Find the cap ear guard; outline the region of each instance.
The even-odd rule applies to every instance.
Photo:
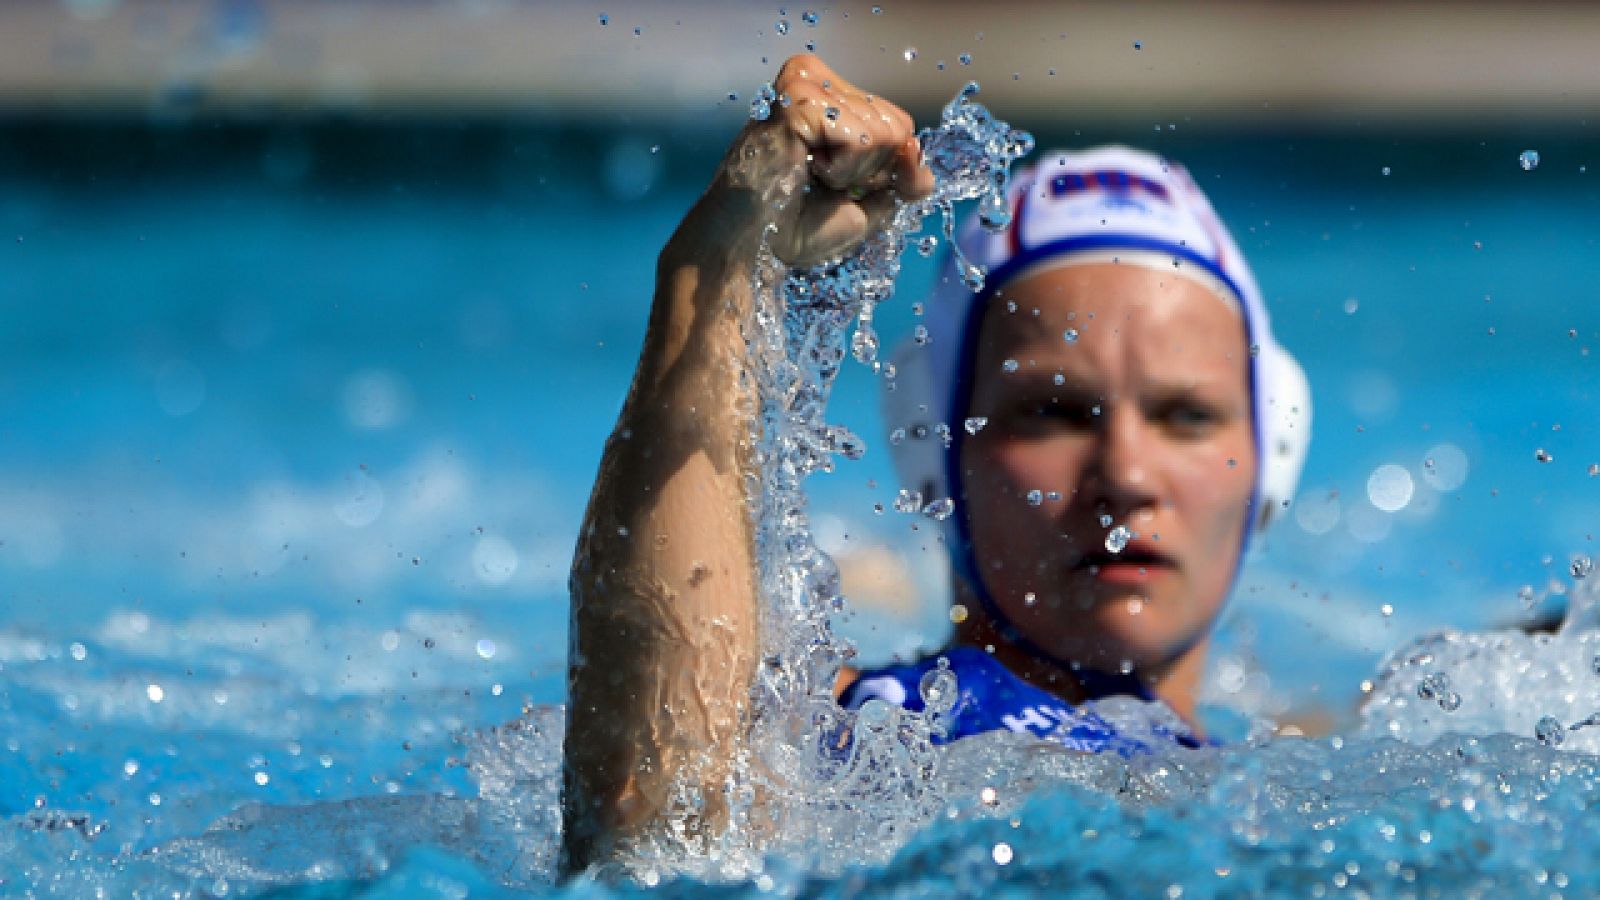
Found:
[[[1300,364],[1280,345],[1273,340],[1262,347],[1258,361],[1258,379],[1255,407],[1261,441],[1258,451],[1263,457],[1259,465],[1258,506],[1254,530],[1260,532],[1286,510],[1294,498],[1311,439],[1312,405],[1309,383]]]

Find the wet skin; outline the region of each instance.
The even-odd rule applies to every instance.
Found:
[[[1229,589],[1247,520],[1255,470],[1246,335],[1236,306],[1196,280],[1142,266],[1105,262],[1045,270],[1004,286],[983,317],[968,415],[988,417],[988,426],[964,442],[960,462],[970,527],[986,590],[1024,638],[1058,659],[1114,672],[1129,662],[1179,714],[1192,718],[1193,698],[1212,627]],[[995,650],[1018,673],[1074,699],[1075,686],[1053,665],[1006,642],[971,592],[959,584],[957,594],[973,612],[957,639]],[[1121,524],[1137,534],[1119,554],[1107,552],[1107,532]],[[1027,497],[1037,489],[1047,498],[1034,506]],[[1068,328],[1078,331],[1075,343],[1063,339]]]

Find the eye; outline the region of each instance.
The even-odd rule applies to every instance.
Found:
[[[1215,405],[1195,398],[1175,398],[1161,404],[1151,411],[1151,418],[1173,433],[1185,437],[1201,437],[1210,433],[1226,421],[1225,412]]]

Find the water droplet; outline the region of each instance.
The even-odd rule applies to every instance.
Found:
[[[603,26],[608,25],[610,20],[608,14],[601,13],[598,18],[599,18],[599,23]]]
[[[1570,572],[1574,578],[1585,578],[1593,572],[1594,566],[1593,560],[1588,555],[1577,555],[1571,560],[1570,567]]]
[[[949,618],[952,623],[957,624],[963,623],[968,617],[968,610],[964,605],[957,603],[951,606],[949,612]]]
[[[883,10],[881,6],[875,5],[871,8],[872,14],[877,15],[881,14]]]
[[[1043,492],[1037,489],[1027,491],[1026,498],[1030,506],[1038,507],[1043,503]]]
[[[1391,617],[1394,611],[1394,607],[1390,604],[1386,603],[1381,605],[1380,610],[1381,615],[1386,618]]]
[[[914,46],[907,46],[903,52],[903,57],[905,61],[909,63],[917,58],[918,52]]]
[[[852,338],[852,354],[857,361],[863,364],[870,365],[876,360],[879,347],[878,337],[871,329],[859,326]]]
[[[920,346],[927,345],[930,341],[929,331],[925,325],[919,324],[914,327],[912,336],[914,343]]]
[[[1588,467],[1587,472],[1591,477],[1600,476],[1600,463],[1593,463]]]
[[[1114,520],[1112,516],[1108,514],[1101,514],[1098,521],[1102,528],[1111,526]]]
[[[930,503],[922,509],[924,514],[938,521],[944,521],[953,513],[954,507],[953,499],[949,497],[944,497]]]
[[[1343,311],[1348,315],[1356,313],[1359,308],[1359,301],[1354,297],[1346,299],[1343,305]]]
[[[151,703],[159,703],[163,702],[165,694],[164,689],[160,684],[152,683],[147,685],[146,690],[147,697]]]
[[[1135,532],[1123,525],[1118,525],[1108,533],[1104,543],[1106,550],[1113,554],[1120,554],[1131,540],[1136,536]]]
[[[1024,594],[1023,601],[1025,606],[1031,607],[1037,604],[1037,598],[1035,592],[1027,592]]]
[[[1079,340],[1079,332],[1074,328],[1067,328],[1063,334],[1063,339],[1065,343],[1074,344]]]
[[[934,714],[948,713],[954,706],[959,697],[957,679],[946,663],[928,671],[920,678],[919,691],[927,711]]]
[[[791,26],[790,22],[786,19],[780,19],[774,23],[775,31],[780,35],[786,35],[789,33]]]
[[[835,107],[830,106],[825,108],[824,113],[827,118],[831,121],[837,121],[841,111]]]
[[[1600,653],[1594,656],[1591,662],[1591,666],[1592,670],[1596,675],[1600,675]]]
[[[958,59],[962,65],[970,65],[972,62],[972,54],[964,52],[959,55]]]
[[[1419,683],[1417,689],[1417,696],[1422,699],[1431,699],[1443,705],[1443,701],[1451,692],[1451,683],[1447,673],[1437,672],[1424,677]]]
[[[920,511],[923,505],[921,492],[902,488],[898,493],[893,505],[897,512],[910,514]]]
[[[999,797],[998,792],[993,786],[985,786],[980,790],[979,795],[980,800],[984,805],[992,807],[998,805]]]
[[[997,865],[1004,866],[1012,862],[1014,855],[1012,847],[1007,843],[1001,842],[994,845],[992,852],[992,858]]]
[[[889,436],[889,442],[893,445],[897,446],[902,443],[906,438],[906,429],[902,428],[897,428],[892,430]]]
[[[1544,716],[1539,719],[1535,727],[1534,737],[1542,744],[1549,746],[1559,746],[1565,741],[1565,728],[1559,720],[1552,716]]]
[[[1142,49],[1142,41],[1136,39],[1133,43],[1133,48],[1137,51]]]
[[[1005,373],[1015,373],[1019,368],[1019,363],[1014,359],[1008,359],[1003,362],[1002,368]]]
[[[1392,168],[1388,166],[1384,166],[1381,170],[1381,174],[1385,177],[1390,176],[1392,172]]]
[[[72,658],[77,661],[83,661],[87,656],[88,651],[85,645],[79,642],[73,642],[70,646],[69,651]]]
[[[1534,150],[1525,150],[1519,155],[1518,160],[1520,167],[1525,171],[1531,171],[1538,167],[1541,161],[1540,154]]]
[[[988,421],[987,417],[975,416],[966,419],[964,425],[966,431],[971,435],[975,435],[985,427]]]
[[[1449,691],[1442,694],[1438,697],[1438,704],[1442,711],[1453,712],[1459,709],[1462,703],[1459,693],[1453,691]]]
[[[931,257],[936,250],[938,245],[938,240],[936,236],[930,235],[921,238],[917,243],[917,250],[920,255],[924,257]]]
[[[802,14],[802,20],[806,25],[814,27],[818,24],[819,16],[817,12],[808,10]]]
[[[1537,448],[1535,454],[1535,459],[1539,462],[1544,463],[1553,462],[1553,456],[1543,448]]]

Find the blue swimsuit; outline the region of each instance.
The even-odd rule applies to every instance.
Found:
[[[924,675],[938,667],[938,659],[946,659],[958,685],[958,696],[949,716],[947,732],[939,744],[998,729],[1029,733],[1082,752],[1115,752],[1126,757],[1154,749],[1146,742],[1118,733],[1114,726],[1091,708],[1071,706],[1060,698],[1021,679],[988,654],[974,647],[958,646],[916,663],[864,671],[840,696],[840,705],[853,710],[873,698],[912,711],[922,711],[925,704],[918,688]],[[1085,683],[1095,698],[1127,693],[1147,702],[1155,700],[1146,687],[1133,678],[1090,677]],[[1156,725],[1153,733],[1183,747],[1197,747],[1206,745],[1188,731],[1179,732]]]

